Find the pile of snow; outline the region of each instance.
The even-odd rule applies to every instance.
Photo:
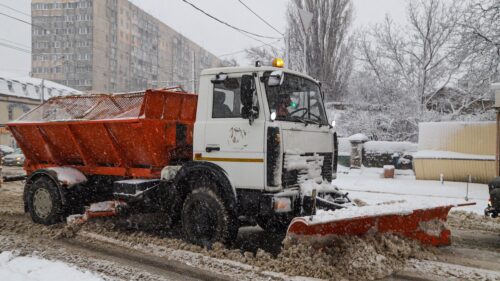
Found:
[[[364,143],[363,147],[367,153],[388,153],[386,154],[414,152],[418,151],[418,146],[416,143],[406,142],[400,142],[380,141],[369,141]]]
[[[457,208],[457,210],[463,210],[482,215],[487,204],[489,197],[488,186],[485,184],[474,183],[470,184],[459,182],[423,180],[415,180],[412,170],[395,170],[395,179],[386,179],[381,176],[383,173],[383,168],[368,168],[364,167],[359,170],[350,170],[349,173],[339,173],[337,179],[333,181],[333,184],[339,187],[343,192],[349,192],[350,199],[359,199],[371,205],[393,200],[404,200],[418,204],[424,204],[430,200],[437,200],[444,204],[452,204],[459,200],[464,200],[466,195],[471,202],[476,202],[477,205]]]
[[[316,215],[312,219],[312,224],[316,224],[326,222],[340,221],[341,220],[375,216],[396,215],[407,215],[411,214],[416,210],[424,210],[449,205],[457,205],[465,202],[458,200],[454,203],[449,203],[451,202],[444,203],[439,200],[434,200],[430,199],[423,202],[412,202],[402,201],[390,204],[369,205],[360,207],[351,207],[333,211],[331,210],[326,211],[322,210],[318,210]]]
[[[352,142],[364,142],[369,140],[367,136],[361,133],[357,133],[359,134],[355,134],[349,137],[348,140]]]
[[[322,181],[322,177],[321,175],[324,158],[323,156],[316,154],[310,156],[306,156],[297,154],[291,154],[289,151],[285,156],[284,167],[287,171],[291,171],[295,170],[299,171],[298,180],[299,184],[311,179]]]
[[[0,253],[0,280],[33,281],[64,281],[68,280],[89,281],[102,281],[102,278],[88,271],[82,271],[65,263],[58,261],[51,261],[36,257],[26,257],[17,256],[13,253],[9,251]]]

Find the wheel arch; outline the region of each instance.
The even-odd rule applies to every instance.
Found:
[[[84,183],[88,180],[83,173],[76,169],[69,167],[51,167],[37,170],[29,175],[26,180],[26,184],[23,193],[24,209],[26,213],[28,209],[27,204],[28,189],[32,183],[41,177],[46,177],[52,181],[56,186],[63,206],[66,205],[67,201],[65,197],[64,189],[80,183]],[[71,181],[66,180],[69,178],[75,179]]]
[[[217,190],[214,190],[223,200],[225,204],[227,204],[228,209],[236,213],[237,207],[237,197],[236,190],[230,181],[226,171],[221,167],[211,162],[199,161],[192,161],[185,163],[175,176],[174,181],[174,185],[178,194],[184,199],[187,194],[192,191],[186,185],[187,181],[195,179],[203,175],[208,177],[216,183]]]

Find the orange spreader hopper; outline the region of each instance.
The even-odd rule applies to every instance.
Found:
[[[309,242],[316,245],[325,246],[329,244],[329,239],[334,235],[347,236],[351,236],[355,235],[360,236],[370,233],[391,233],[420,241],[422,244],[436,246],[451,245],[451,232],[446,226],[446,222],[449,210],[454,207],[476,205],[470,202],[440,206],[430,206],[414,208],[404,203],[358,207],[354,207],[330,212],[322,212],[314,216],[300,217],[294,218],[288,228],[287,237],[298,242]]]
[[[193,128],[196,115],[197,95],[188,93],[176,88],[168,88],[134,93],[78,95],[52,98],[40,106],[7,125],[26,157],[25,168],[28,175],[39,169],[54,167],[71,167],[77,169],[86,175],[99,175],[124,177],[159,178],[163,167],[174,161],[185,159],[192,159]]]

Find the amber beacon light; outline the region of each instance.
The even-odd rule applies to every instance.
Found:
[[[275,58],[274,60],[273,58],[272,65],[273,67],[282,68],[284,67],[284,63],[283,59],[279,58]]]

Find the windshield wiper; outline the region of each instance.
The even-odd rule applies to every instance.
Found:
[[[306,119],[306,122],[309,122],[311,124],[315,124],[321,126],[323,125],[318,121],[311,119]]]
[[[290,119],[288,120],[296,122],[298,121],[301,122],[306,125],[306,126],[310,124],[311,123],[309,123],[304,119],[301,118],[297,116],[290,116],[286,119]]]

